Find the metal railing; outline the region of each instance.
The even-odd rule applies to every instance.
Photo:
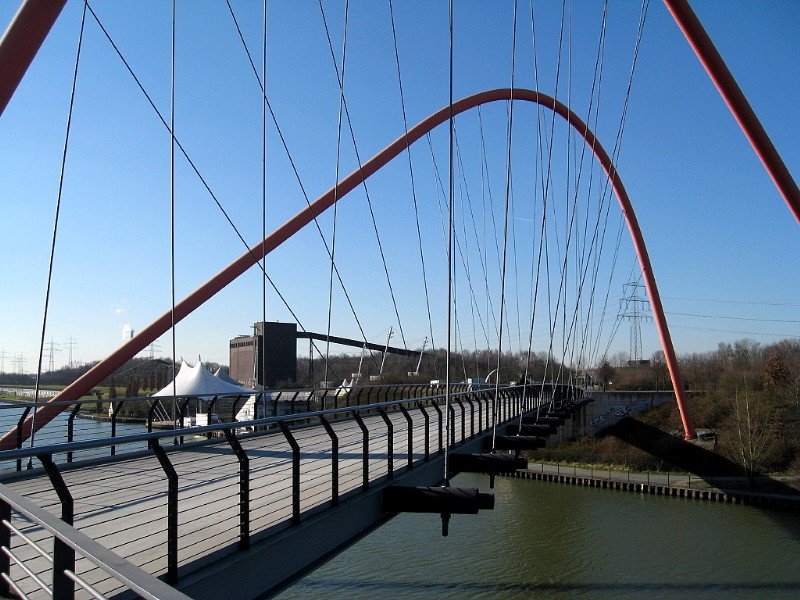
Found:
[[[76,555],[86,560],[119,583],[122,589],[132,591],[140,597],[155,600],[190,600],[187,596],[131,563],[72,527],[66,520],[60,519],[0,483],[0,594],[9,598],[12,593],[24,599],[42,593],[57,600],[74,598],[77,590],[86,596],[101,599],[106,597],[75,571]]]
[[[48,445],[0,452],[0,460],[22,461],[36,457],[50,481],[49,510],[71,515],[73,504],[83,511],[75,516],[77,523],[103,521],[104,531],[97,540],[153,574],[163,575],[168,583],[175,583],[181,572],[193,571],[223,555],[247,548],[254,541],[301,522],[305,515],[336,505],[350,495],[392,478],[401,470],[412,470],[417,463],[429,461],[446,446],[444,394],[432,395],[341,407],[334,401],[322,410],[266,417],[244,422],[231,422]],[[493,427],[495,406],[500,425],[540,402],[539,387],[501,387],[496,402],[493,390],[464,391],[451,394],[449,443],[455,447]],[[56,458],[100,449],[106,458],[57,467]],[[108,448],[138,448],[139,452],[110,459]],[[103,574],[93,573],[89,582],[97,581]],[[126,503],[121,503],[115,494],[123,493]],[[114,468],[123,458],[125,467]],[[219,440],[206,439],[215,435],[224,437]]]
[[[90,439],[111,438],[159,429],[183,429],[199,412],[216,414],[221,422],[237,422],[237,414],[250,399],[254,398],[255,412],[262,417],[313,412],[330,408],[340,408],[414,398],[419,399],[443,394],[444,384],[381,384],[346,388],[338,387],[255,391],[251,394],[214,394],[187,396],[95,398],[86,398],[75,401],[61,401],[51,404],[63,406],[64,411],[35,434],[36,445],[52,445]],[[11,402],[0,405],[0,430],[7,431],[15,427],[18,431],[17,448],[22,448],[21,425],[35,408],[34,402]],[[18,472],[26,466],[20,458],[13,464],[0,464],[0,470],[15,468]],[[470,384],[451,384],[451,393],[470,392]],[[72,462],[75,458],[72,452],[67,452],[56,461]],[[131,452],[144,449],[140,446],[126,445],[123,451]],[[114,456],[118,449],[116,444],[108,444],[108,452]],[[99,456],[98,452],[88,454],[84,453],[84,457]]]

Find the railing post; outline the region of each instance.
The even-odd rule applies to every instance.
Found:
[[[331,439],[331,490],[331,500],[332,506],[338,506],[339,502],[339,493],[338,489],[339,479],[339,450],[338,437],[330,424],[324,415],[320,415],[320,421]]]
[[[413,420],[405,406],[400,403],[399,408],[406,420],[408,431],[407,437],[408,455],[407,467],[409,471],[413,469]]]
[[[175,584],[178,580],[178,476],[166,452],[157,440],[153,440],[151,448],[159,462],[168,480],[167,515],[167,566],[166,583]]]
[[[423,405],[422,401],[417,401],[415,404],[423,414],[425,435],[424,438],[424,462],[430,462],[430,437],[429,420],[429,416]]]
[[[443,451],[443,415],[441,407],[434,401],[432,404],[437,413],[438,417],[438,452],[440,455]]]
[[[387,428],[387,470],[387,480],[393,480],[393,456],[394,452],[393,439],[393,425],[385,410],[379,407],[378,411],[385,423]]]
[[[75,551],[68,545],[56,536],[53,537],[53,547],[52,596],[54,600],[73,600],[75,595],[75,582],[66,575],[65,571],[75,572]],[[50,454],[44,454],[37,457],[41,462],[61,503],[62,514],[61,519],[69,525],[73,525],[74,509],[74,501],[59,471],[55,465]]]
[[[363,455],[362,462],[362,489],[366,491],[369,487],[369,432],[361,417],[357,411],[353,411],[353,416],[362,432],[362,451]]]
[[[191,398],[186,398],[180,406],[179,408],[180,422],[180,428],[183,429],[185,425],[185,417],[186,409]],[[184,444],[184,436],[180,436],[180,444]]]
[[[22,427],[23,423],[27,417],[31,410],[31,406],[27,406],[24,410],[19,419],[17,425],[16,448],[21,450],[23,441],[22,436]],[[22,470],[22,459],[18,458],[16,462],[16,469],[18,472]]]
[[[273,416],[278,416],[278,402],[283,392],[279,392],[275,398],[273,400]]]
[[[346,392],[344,402],[344,406],[349,406],[350,404],[350,396],[354,388],[350,387]],[[336,395],[334,401],[334,408],[339,408],[338,405],[338,395]]]
[[[74,440],[74,420],[81,407],[81,403],[78,402],[71,412],[68,418],[67,435],[67,443],[72,443]],[[73,454],[72,450],[67,452],[66,462],[70,464],[73,460]]]
[[[287,426],[285,421],[280,421],[279,426],[283,434],[292,450],[292,524],[299,524],[300,520],[300,449],[298,443]]]
[[[122,407],[125,403],[125,400],[122,400],[115,404],[112,404],[111,427],[111,436],[112,438],[116,437],[116,423],[118,414]],[[111,444],[110,450],[111,456],[115,456],[115,445]]]
[[[240,526],[239,547],[242,551],[250,548],[250,525],[249,478],[249,459],[232,429],[225,429],[224,432],[225,437],[235,454],[239,462],[240,473],[239,492],[239,522]]]
[[[470,438],[474,438],[475,434],[475,413],[473,401],[470,397],[465,398],[465,402],[469,405],[470,409],[470,421],[471,429]]]
[[[455,413],[454,408],[452,402],[449,407],[449,420],[450,428],[449,432],[445,432],[446,435],[449,435],[450,447],[455,446],[455,438],[456,440],[455,432],[456,428],[455,423]]]
[[[160,406],[160,402],[157,398],[149,408],[147,418],[147,429],[148,433],[151,433],[153,428],[153,422],[155,414],[156,408],[158,406]],[[148,443],[148,448],[152,447],[151,440]]]
[[[297,390],[293,395],[290,401],[290,414],[295,414],[296,399],[299,394],[299,390]],[[311,393],[313,394],[313,390]]]
[[[0,548],[11,548],[11,530],[3,522],[11,523],[11,506],[6,502],[0,499]],[[4,597],[12,597],[10,587],[3,575],[7,577],[10,575],[10,557],[4,552],[0,552],[0,594]]]
[[[238,404],[241,399],[241,394],[237,394],[233,401],[232,405],[231,418],[231,422],[236,422],[236,415],[238,411]]]
[[[211,415],[213,411],[218,400],[218,396],[216,394],[210,401],[206,408],[206,412],[208,419],[207,424],[211,425]],[[207,439],[211,439],[212,435],[210,431],[209,433],[205,434]]]
[[[461,435],[462,433],[461,439],[462,443],[465,441],[466,417],[463,403],[460,398],[454,398],[455,403],[460,407],[461,419]]]

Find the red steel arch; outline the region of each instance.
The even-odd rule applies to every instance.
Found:
[[[565,105],[548,95],[533,90],[501,88],[487,91],[463,98],[452,105],[452,114],[456,115],[481,105],[493,102],[509,100],[531,102],[552,110],[567,121],[585,140],[609,178],[623,213],[638,257],[680,413],[686,439],[692,439],[696,437],[686,401],[686,394],[656,282],[645,243],[627,192],[609,155],[585,123]],[[327,209],[355,188],[421,137],[448,119],[451,113],[449,106],[445,106],[409,130],[298,213],[175,306],[175,323],[179,322]],[[172,322],[172,311],[168,311],[46,403],[37,411],[36,424],[37,431],[67,407],[53,402],[78,399],[168,330]],[[15,448],[17,432],[15,427],[0,438],[0,450]],[[31,433],[32,415],[22,424],[22,438],[27,439]]]

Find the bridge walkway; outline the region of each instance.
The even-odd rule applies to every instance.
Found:
[[[157,459],[151,452],[65,466],[61,473],[74,499],[74,527],[151,574],[164,577],[168,569],[167,512],[167,479]],[[170,447],[163,445],[178,475],[178,576],[199,570],[238,550],[240,529],[239,462],[225,439],[190,443]],[[250,481],[250,536],[255,541],[292,526],[293,508],[292,471],[292,449],[279,429],[238,438],[249,459]],[[291,432],[300,447],[300,512],[303,517],[332,505],[332,439],[319,423],[295,428]],[[363,488],[363,433],[357,423],[350,419],[331,423],[339,442],[339,496],[343,498]],[[47,476],[39,469],[2,478],[9,487],[56,515],[61,515],[61,504]],[[388,428],[380,414],[362,418],[369,433],[368,475],[370,484],[387,478],[390,458]],[[408,469],[408,423],[402,412],[387,412],[393,431],[392,474]],[[75,572],[107,596],[118,592],[117,582],[87,561],[78,561]],[[416,409],[412,426],[413,462],[424,461],[426,430],[421,411]],[[452,404],[456,439],[469,438],[473,434],[470,411],[456,403]],[[52,565],[24,545],[19,552],[31,554],[28,567],[45,579]],[[440,448],[439,427],[436,413],[429,408],[428,435],[431,456]],[[488,410],[482,410],[482,423],[476,423],[475,434],[491,425]],[[35,540],[40,539],[46,548],[50,538],[35,529],[28,534]],[[37,596],[33,587],[27,591]]]

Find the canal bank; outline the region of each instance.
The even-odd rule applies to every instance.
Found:
[[[756,483],[763,485],[773,485],[786,488],[786,493],[780,493],[749,489],[744,489],[749,482],[746,478],[724,477],[717,478],[643,472],[618,472],[539,463],[531,466],[526,470],[520,470],[501,477],[507,477],[637,493],[707,501],[749,505],[796,511],[800,512],[800,494],[789,493],[791,489],[786,480],[759,478]],[[794,477],[791,482],[795,484],[798,478]]]

